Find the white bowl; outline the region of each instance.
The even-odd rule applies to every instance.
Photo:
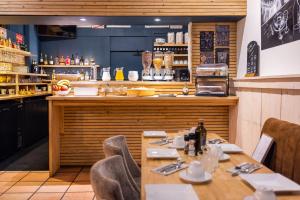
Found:
[[[69,94],[71,90],[71,88],[67,89],[69,90],[63,91],[57,91],[56,94],[61,96],[65,96]]]

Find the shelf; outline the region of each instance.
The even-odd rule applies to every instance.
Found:
[[[197,76],[197,75],[194,77],[198,78],[202,78],[215,79],[225,79],[226,78],[227,80],[228,76]]]
[[[34,85],[46,85],[49,83],[20,83],[17,85],[21,86]]]
[[[13,75],[28,76],[33,76],[44,77],[48,77],[48,75],[46,74],[41,74],[29,73],[25,73],[11,72],[1,72],[0,70],[0,75]]]
[[[93,66],[89,65],[38,65],[39,67],[44,68],[90,68]],[[99,65],[94,65],[97,67],[99,67]]]
[[[17,49],[9,47],[8,47],[1,45],[0,46],[0,50],[4,50],[5,51],[10,52],[21,55],[26,56],[31,56],[32,54],[30,52]]]
[[[161,43],[154,43],[154,47],[188,47],[188,44],[183,44],[169,43],[159,44]]]
[[[44,96],[52,94],[53,93],[47,92],[40,92],[42,93],[38,93],[29,95],[12,95],[0,96],[0,101],[3,100],[10,100],[17,99],[26,98],[40,96]]]
[[[189,55],[187,54],[174,54],[174,57],[187,57]],[[164,54],[155,54],[158,56],[164,56]]]
[[[173,64],[172,67],[188,67],[188,64]]]
[[[16,83],[0,83],[0,86],[16,86]]]

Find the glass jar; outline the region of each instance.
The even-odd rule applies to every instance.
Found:
[[[163,53],[159,51],[158,51],[154,53],[153,60],[153,64],[156,71],[157,72],[159,72],[160,71],[163,64]]]
[[[164,53],[164,60],[165,68],[167,69],[171,69],[173,65],[174,59],[174,52],[170,51],[168,51]]]

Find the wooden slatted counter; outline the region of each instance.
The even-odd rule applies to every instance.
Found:
[[[55,173],[61,165],[91,165],[98,160],[104,157],[102,146],[103,140],[111,136],[122,134],[126,136],[128,141],[130,150],[137,161],[140,162],[141,156],[141,135],[143,130],[158,130],[175,131],[196,126],[199,118],[204,119],[208,132],[217,134],[228,140],[229,134],[229,107],[237,105],[238,97],[200,97],[190,96],[186,97],[182,96],[172,97],[106,97],[96,96],[97,97],[54,96],[48,97],[49,103],[49,166],[51,176]]]

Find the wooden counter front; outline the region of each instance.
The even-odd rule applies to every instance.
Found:
[[[94,97],[56,96],[52,96],[47,98],[49,102],[49,167],[51,175],[55,173],[61,165],[91,165],[104,157],[102,146],[102,141],[107,138],[112,136],[121,134],[126,136],[130,150],[137,161],[140,162],[141,156],[141,135],[144,130],[164,130],[173,132],[180,129],[184,129],[196,126],[199,118],[204,119],[208,132],[217,134],[228,140],[229,134],[229,107],[237,105],[238,97],[197,97],[193,96],[183,97],[105,97],[96,96]]]

